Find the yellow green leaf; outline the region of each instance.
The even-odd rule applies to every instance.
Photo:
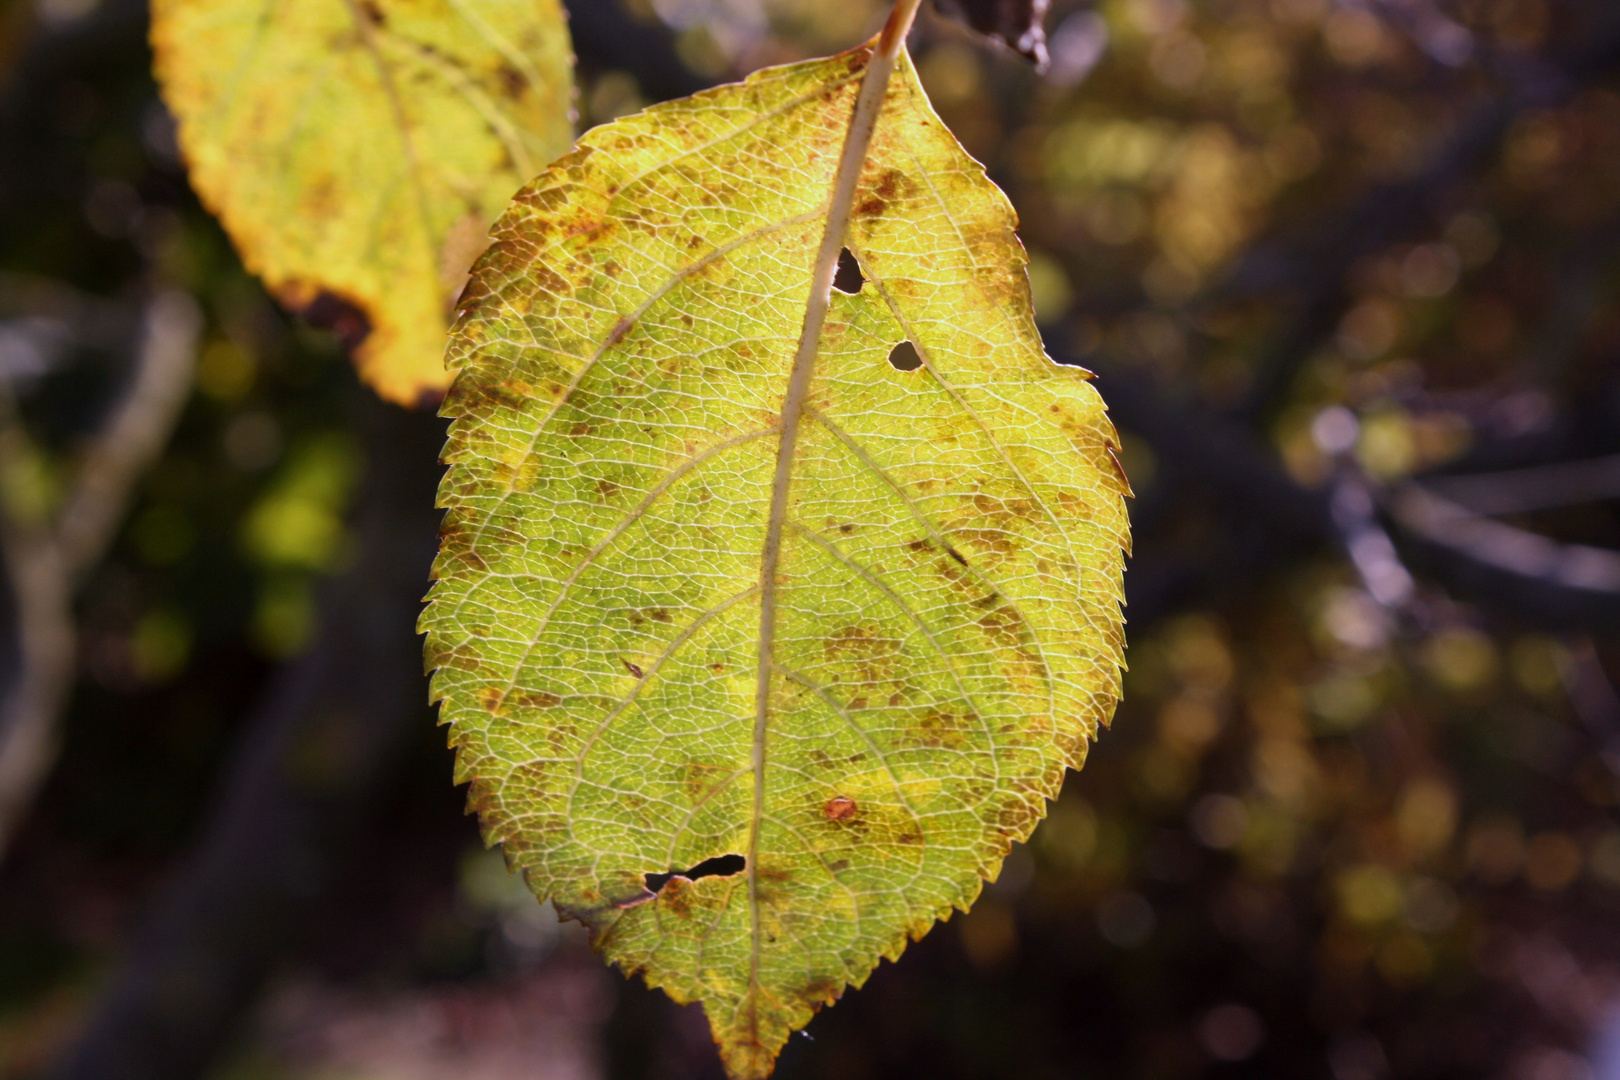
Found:
[[[246,265],[291,307],[304,310],[326,294],[360,311],[370,329],[354,356],[363,376],[384,398],[408,405],[439,397],[450,380],[441,362],[452,301],[486,240],[488,226],[517,189],[571,144],[572,65],[566,22],[556,0],[152,0],[152,40],[157,78],[175,117],[194,189],[230,233]]]
[[[487,836],[565,916],[585,922],[605,957],[683,1002],[702,1001],[732,1077],[765,1077],[790,1032],[956,908],[966,909],[1015,841],[1027,837],[1114,707],[1119,685],[1125,482],[1110,454],[1115,433],[1085,372],[1051,363],[1040,346],[1012,209],[933,113],[904,53],[885,94],[843,238],[865,281],[846,268],[815,352],[795,437],[786,435],[792,369],[844,137],[870,49],[771,71],[597,128],[516,197],[474,273],[447,355],[459,374],[450,394],[443,544],[423,624],[435,691]],[[775,575],[763,574],[776,506],[783,512]]]

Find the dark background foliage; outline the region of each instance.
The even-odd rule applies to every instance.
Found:
[[[1048,17],[1048,73],[936,16],[920,24],[913,49],[938,110],[1020,208],[1037,308],[1054,358],[1091,367],[1123,431],[1137,547],[1128,576],[1131,674],[1116,726],[970,915],[953,917],[791,1042],[780,1077],[1471,1077],[1582,1080],[1620,1076],[1620,821],[1620,251],[1620,8],[1596,0],[1059,0]],[[133,367],[144,303],[160,288],[189,292],[204,315],[195,386],[170,446],[139,483],[126,524],[79,594],[80,646],[58,763],[0,864],[0,1076],[69,1078],[715,1078],[702,1018],[606,971],[480,847],[428,707],[412,625],[433,545],[438,419],[381,406],[357,385],[335,336],[280,314],[191,195],[149,73],[140,0],[13,0],[0,11],[0,381],[19,411],[0,434],[0,500],[13,510],[58,498],[79,446],[104,423]],[[846,47],[876,28],[881,4],[777,0],[582,0],[571,5],[585,124],[781,61]],[[26,650],[10,617],[6,679],[17,680]]]

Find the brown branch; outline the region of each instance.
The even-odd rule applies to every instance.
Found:
[[[0,856],[2,856],[55,759],[58,747],[57,720],[71,686],[77,652],[72,602],[75,591],[103,555],[128,506],[136,480],[165,447],[191,386],[202,316],[189,296],[173,292],[156,295],[147,305],[133,384],[86,451],[60,510],[51,521],[32,521],[9,506],[0,522],[0,551],[15,607],[19,655],[16,675],[0,697]],[[27,437],[12,414],[0,429],[0,473],[11,473],[27,449]]]

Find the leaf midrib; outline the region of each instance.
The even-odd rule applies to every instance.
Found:
[[[804,322],[783,400],[777,458],[759,578],[760,614],[755,720],[752,743],[753,799],[746,865],[751,931],[749,982],[747,1006],[752,1045],[760,1046],[758,1023],[759,972],[762,948],[762,914],[759,899],[759,840],[765,814],[766,743],[770,718],[770,690],[774,672],[774,645],[776,626],[777,577],[800,426],[806,409],[822,332],[830,305],[833,279],[853,209],[854,197],[896,60],[904,50],[904,28],[895,36],[896,21],[906,9],[914,16],[917,4],[912,0],[902,0],[869,58],[849,123],[832,186],[823,236],[813,269]]]

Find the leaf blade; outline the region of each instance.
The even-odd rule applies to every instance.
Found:
[[[362,314],[370,330],[354,356],[364,378],[388,400],[409,405],[441,395],[450,378],[441,364],[449,307],[485,237],[487,227],[516,189],[571,143],[572,60],[558,0],[289,0],[262,5],[235,0],[158,0],[153,5],[154,68],[169,108],[179,122],[180,142],[197,195],[221,220],[249,268],[291,307],[306,310],[324,294],[338,298]]]
[[[784,395],[822,231],[817,228],[867,52],[775,70],[599,128],[518,198],[477,271],[450,352],[462,372],[451,394],[444,544],[424,621],[436,691],[487,833],[563,911],[586,922],[606,956],[684,1001],[703,1000],[733,1076],[764,1076],[790,1031],[955,906],[966,908],[1014,839],[1025,837],[1117,697],[1123,486],[1106,454],[1114,433],[1084,375],[1046,360],[1035,331],[1010,207],[937,121],[905,61],[889,89],[845,239],[869,280],[858,296],[835,295],[810,386],[783,528],[776,649],[761,655],[758,614]],[[644,887],[644,876],[747,852],[748,874]],[[910,338],[925,362],[906,374],[887,363],[891,346]]]

